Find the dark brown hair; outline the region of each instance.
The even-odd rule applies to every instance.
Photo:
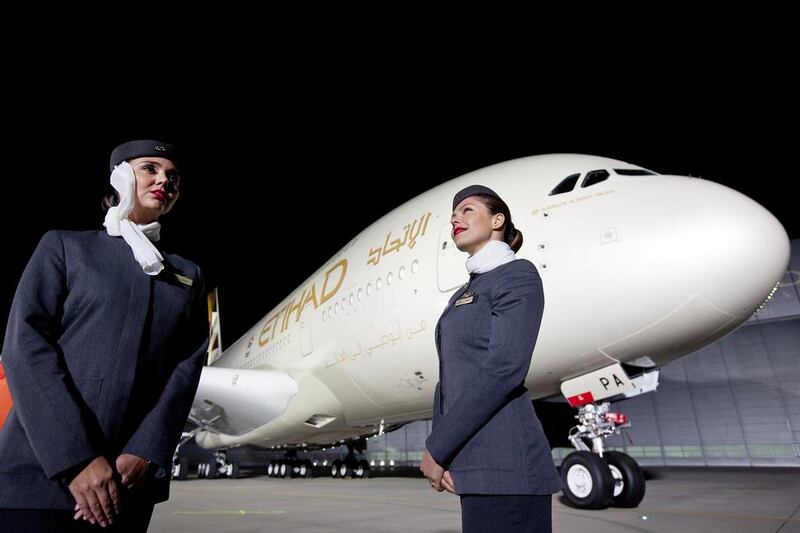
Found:
[[[523,237],[522,232],[515,228],[513,224],[509,208],[505,202],[498,197],[480,194],[475,196],[479,197],[481,201],[487,208],[492,216],[501,212],[505,216],[503,239],[511,248],[515,253],[520,249],[523,243]]]
[[[101,202],[101,207],[104,212],[107,212],[110,208],[115,206],[119,204],[119,200],[118,193],[114,192],[103,196]]]

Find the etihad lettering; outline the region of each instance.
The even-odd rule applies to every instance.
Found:
[[[347,259],[342,259],[325,272],[319,299],[317,295],[317,282],[312,283],[309,287],[304,288],[299,298],[293,297],[289,300],[288,304],[266,319],[259,334],[258,342],[260,347],[267,345],[274,338],[276,334],[284,332],[290,325],[290,320],[294,315],[294,322],[299,321],[303,312],[310,303],[312,310],[317,308],[335,295],[341,287],[346,275],[348,264]]]
[[[383,246],[370,250],[367,264],[377,265],[381,257],[389,254],[395,251],[399,251],[402,247],[407,245],[409,249],[413,249],[416,243],[416,239],[425,234],[428,222],[432,214],[428,212],[418,219],[415,219],[403,227],[403,239],[398,238],[391,240],[392,230],[387,234]]]

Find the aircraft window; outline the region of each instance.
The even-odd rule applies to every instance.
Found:
[[[415,259],[412,263],[412,268],[411,266],[412,272],[412,273],[416,273],[418,270],[419,264],[418,260]]]
[[[400,279],[402,279],[405,277],[405,273],[406,269],[405,266],[401,266],[398,274]]]
[[[609,175],[608,171],[601,169],[599,170],[594,170],[587,173],[581,185],[582,188],[590,186],[608,179]]]
[[[642,169],[614,169],[614,173],[615,171],[618,175],[629,176],[654,175],[658,175],[656,174],[657,173]]]
[[[359,288],[357,293],[357,297],[359,301],[362,299],[363,295],[363,290],[360,288]]]
[[[352,305],[353,305],[354,301],[354,295],[351,293],[349,296],[349,304]]]
[[[371,283],[368,283],[366,291],[368,296],[371,295],[372,289]]]
[[[387,284],[391,285],[393,281],[393,273],[391,272],[390,271],[387,275]]]
[[[577,181],[581,174],[572,174],[561,181],[548,195],[555,195],[564,193],[572,191]]]
[[[376,281],[376,288],[379,292],[381,290],[382,286],[382,282],[380,278],[379,277]]]

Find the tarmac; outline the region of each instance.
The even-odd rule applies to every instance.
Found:
[[[328,477],[309,479],[278,479],[260,476],[231,479],[172,481],[170,500],[156,506],[149,531],[153,533],[208,532],[242,533],[247,532],[407,532],[455,533],[461,531],[460,499],[457,495],[431,490],[422,477],[380,476],[377,472],[369,479],[332,479]],[[553,532],[621,532],[697,532],[800,533],[800,469],[788,467],[643,467],[646,480],[646,495],[637,508],[609,508],[601,510],[582,510],[571,507],[560,492],[553,495]]]

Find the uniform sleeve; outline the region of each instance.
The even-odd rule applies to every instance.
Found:
[[[157,472],[156,476],[161,477],[171,469],[172,457],[189,414],[207,353],[209,334],[205,282],[202,273],[198,267],[193,286],[195,290],[184,339],[178,343],[180,353],[175,355],[176,363],[158,399],[124,447],[122,452],[137,455],[163,468],[166,472]]]
[[[516,270],[503,277],[493,295],[490,338],[488,354],[471,383],[464,387],[464,392],[456,399],[426,440],[426,448],[437,463],[446,467],[461,447],[504,406],[515,390],[522,386],[529,369],[543,314],[544,298],[541,280],[535,270]]]
[[[64,474],[102,454],[105,443],[93,414],[85,403],[65,365],[64,355],[57,342],[62,331],[63,304],[67,294],[65,257],[63,243],[57,231],[49,231],[42,237],[21,276],[10,311],[3,346],[3,360],[15,411],[35,454],[48,478],[54,480],[61,478]]]

